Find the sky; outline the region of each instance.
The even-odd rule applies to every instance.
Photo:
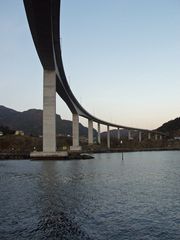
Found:
[[[180,0],[75,0],[61,0],[61,41],[63,60],[66,75],[71,88],[76,97],[85,109],[97,117],[117,124],[140,128],[154,129],[160,126],[165,122],[180,116],[180,97]],[[34,46],[28,25],[22,0],[8,0],[0,2],[0,87],[1,91],[0,98],[0,104],[21,111],[33,108],[42,109],[43,71]],[[57,95],[57,112],[64,119],[72,119],[71,113],[61,98]],[[81,123],[87,125],[87,119],[80,118]]]

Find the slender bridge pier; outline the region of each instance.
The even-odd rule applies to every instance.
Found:
[[[118,128],[118,140],[120,140],[120,129],[126,129],[129,131],[128,138],[131,139],[131,130],[139,131],[139,141],[142,142],[142,132],[148,133],[147,134],[148,139],[151,139],[151,135],[154,134],[156,141],[159,135],[162,140],[162,133],[148,130],[149,129],[141,129],[115,124],[99,119],[91,114],[85,109],[80,104],[69,87],[63,65],[60,42],[60,0],[24,0],[24,4],[29,25],[33,40],[40,60],[43,68],[43,121],[43,152],[31,153],[38,156],[47,157],[59,156],[60,157],[67,156],[67,152],[56,152],[56,92],[64,101],[66,103],[72,114],[72,146],[70,147],[70,151],[77,152],[81,151],[81,147],[79,143],[79,116],[88,119],[88,143],[89,145],[93,144],[93,123],[96,122],[98,131],[98,144],[101,144],[100,125],[107,125],[107,147],[110,148],[110,127]]]

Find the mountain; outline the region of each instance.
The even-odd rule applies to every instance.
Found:
[[[30,135],[39,136],[37,135],[42,135],[42,117],[43,113],[42,110],[35,109],[31,109],[22,112],[11,109],[4,106],[0,105],[0,126],[4,127],[8,127],[9,129],[16,130],[20,130],[24,131],[25,134]],[[168,121],[158,128],[155,130],[166,133],[173,136],[180,136],[180,117],[173,120]],[[70,135],[72,135],[72,121],[67,120],[63,120],[60,116],[61,115],[56,114],[56,130],[57,134]],[[80,136],[87,136],[88,134],[88,129],[81,124],[79,124]],[[127,130],[123,129],[125,130],[121,130],[121,136],[127,136],[128,134]],[[117,136],[117,130],[111,130],[111,136]],[[108,132],[104,132],[103,131],[102,136],[106,136]],[[94,130],[94,136],[96,136],[97,132],[98,131]]]
[[[165,123],[160,127],[156,130],[159,131],[170,134],[171,135],[180,135],[180,118],[175,118],[177,119],[171,120]]]
[[[120,129],[120,136],[123,137],[123,138],[128,136],[128,130],[126,129]],[[113,137],[117,138],[118,132],[118,130],[116,129],[112,129],[114,130],[110,130],[110,136]],[[107,131],[103,132],[101,134],[102,137],[107,137]]]
[[[156,129],[154,130],[157,131],[162,132],[167,134],[172,137],[173,136],[180,136],[180,117],[178,118],[177,118],[173,120],[171,120],[163,124],[163,125]],[[127,137],[128,135],[128,130],[124,129],[120,130],[120,135],[123,137]],[[113,137],[117,136],[117,131],[118,130],[114,129],[110,131],[110,135]],[[131,131],[131,136],[133,136],[133,135],[137,137],[137,133],[135,130],[133,134],[133,131]],[[102,136],[105,137],[107,136],[107,132],[105,132],[101,133]]]
[[[9,129],[18,130],[22,130],[25,134],[30,135],[39,136],[37,135],[42,135],[42,118],[43,114],[42,110],[34,109],[30,109],[26,111],[21,112],[8,108],[4,106],[0,105],[0,126],[5,126],[11,128]],[[56,114],[56,133],[59,134],[68,135],[72,135],[72,121],[67,120],[63,120],[60,116],[60,115]],[[81,136],[87,136],[88,132],[88,129],[81,124],[79,124],[80,137]],[[98,133],[94,129],[94,134]]]

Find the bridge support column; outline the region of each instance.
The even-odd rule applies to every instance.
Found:
[[[139,131],[139,142],[143,141],[142,140],[142,133],[143,132]]]
[[[93,144],[93,121],[90,119],[88,119],[88,143],[89,145]]]
[[[100,127],[100,123],[98,123],[98,144],[101,144],[101,138]]]
[[[131,140],[131,132],[132,131],[128,130],[128,140]]]
[[[117,132],[117,136],[119,142],[120,139],[120,129],[118,127]]]
[[[110,149],[110,133],[109,126],[107,126],[107,148]]]
[[[55,71],[45,70],[44,69],[44,73],[43,94],[43,151],[41,152],[37,152],[35,151],[30,154],[31,159],[59,159],[63,159],[68,156],[68,155],[67,151],[63,151],[59,152],[56,151],[56,76]]]
[[[158,135],[156,133],[155,135],[155,140],[157,140],[158,139]]]
[[[53,153],[56,152],[56,76],[55,71],[44,70],[44,77],[43,96],[43,152]]]
[[[79,146],[79,115],[77,114],[72,114],[72,146],[70,148],[71,151],[81,151],[81,146]]]
[[[151,138],[151,134],[152,133],[148,132],[148,140],[152,139]]]

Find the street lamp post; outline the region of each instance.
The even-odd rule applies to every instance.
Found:
[[[123,152],[122,150],[122,161],[124,159]],[[120,142],[120,143],[122,147],[123,142],[122,139]]]

